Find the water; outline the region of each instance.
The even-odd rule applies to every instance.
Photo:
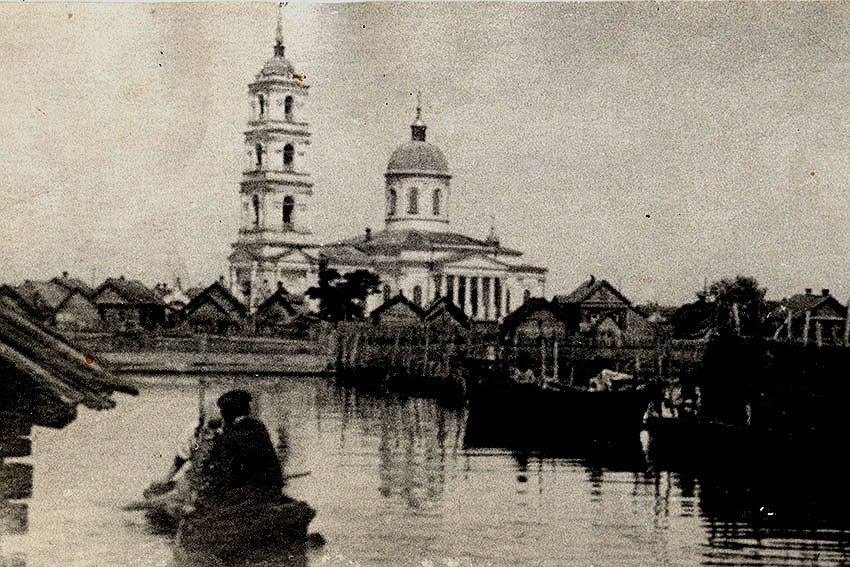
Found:
[[[381,399],[341,389],[323,380],[286,378],[252,383],[260,414],[275,438],[289,446],[286,473],[312,472],[309,476],[291,481],[288,493],[311,504],[319,512],[310,528],[323,534],[328,543],[296,559],[272,558],[262,565],[402,566],[617,565],[850,565],[850,522],[844,519],[844,478],[839,474],[829,481],[815,465],[801,464],[788,473],[775,466],[764,471],[740,470],[735,462],[725,462],[710,471],[653,463],[641,449],[640,441],[612,451],[565,450],[566,457],[464,447],[465,411],[446,409],[426,399]],[[141,514],[121,511],[120,505],[138,498],[143,487],[167,471],[179,438],[197,417],[200,391],[208,405],[232,383],[213,380],[202,389],[194,379],[147,379],[138,398],[119,396],[117,409],[105,412],[82,411],[78,419],[63,431],[36,429],[33,438],[35,486],[30,505],[28,535],[2,538],[0,556],[24,557],[27,566],[182,566],[169,539],[150,533]]]

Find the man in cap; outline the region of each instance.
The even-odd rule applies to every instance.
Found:
[[[251,395],[243,390],[232,390],[222,395],[216,402],[221,412],[222,424],[221,433],[217,436],[203,465],[204,483],[199,495],[199,501],[243,499],[270,499],[280,496],[283,485],[281,466],[265,425],[257,419],[250,416]]]

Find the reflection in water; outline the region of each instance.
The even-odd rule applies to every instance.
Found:
[[[290,556],[286,550],[252,561],[249,565],[305,567],[355,565],[384,567],[510,565],[836,565],[850,562],[847,482],[841,467],[788,456],[765,463],[718,451],[707,463],[680,461],[641,451],[640,442],[612,445],[588,445],[566,435],[562,446],[542,452],[522,447],[502,448],[483,431],[476,446],[464,446],[467,412],[447,409],[428,399],[371,397],[316,379],[253,380],[249,386],[257,401],[256,411],[270,429],[287,474],[311,473],[288,482],[287,493],[319,511],[309,530],[323,533],[327,545]],[[181,557],[167,538],[150,533],[142,517],[120,511],[120,504],[137,498],[143,486],[167,470],[176,438],[197,415],[199,394],[197,382],[151,379],[138,398],[124,399],[108,414],[85,413],[62,434],[40,429],[34,437],[35,491],[30,507],[30,534],[3,540],[0,556],[26,555],[27,567],[158,566],[187,567],[217,565],[210,559]],[[234,382],[210,379],[203,392],[207,407]]]

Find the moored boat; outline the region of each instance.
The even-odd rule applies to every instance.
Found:
[[[473,444],[484,434],[490,439],[499,439],[503,446],[515,445],[548,447],[580,440],[610,440],[636,437],[643,426],[643,417],[650,399],[650,392],[632,380],[616,380],[614,385],[599,389],[575,387],[570,385],[516,381],[509,372],[496,372],[476,373],[472,371],[467,386],[469,413],[467,427],[468,440]]]

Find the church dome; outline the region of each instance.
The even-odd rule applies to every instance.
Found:
[[[281,55],[276,55],[268,60],[260,72],[261,77],[279,76],[287,78],[291,78],[295,72],[292,63],[287,59]]]
[[[449,175],[448,163],[442,151],[434,145],[424,141],[412,140],[400,145],[392,154],[387,165],[387,173],[419,172]]]

